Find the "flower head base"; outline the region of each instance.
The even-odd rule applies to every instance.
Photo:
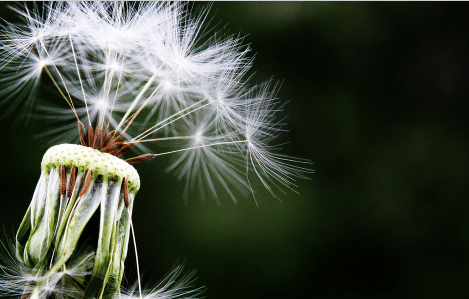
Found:
[[[136,193],[140,187],[140,183],[139,176],[135,168],[130,165],[123,160],[116,157],[110,154],[101,152],[98,150],[74,144],[61,144],[50,148],[44,155],[41,166],[44,172],[53,168],[58,168],[62,165],[69,168],[75,166],[83,171],[89,170],[96,176],[102,175],[101,176],[116,180],[120,178],[127,178],[129,186],[129,191]]]

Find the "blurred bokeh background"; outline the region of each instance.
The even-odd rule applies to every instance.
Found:
[[[236,205],[228,198],[222,198],[220,206],[210,199],[202,200],[197,193],[186,204],[182,198],[183,184],[163,170],[167,164],[163,159],[136,166],[143,182],[135,206],[134,215],[141,268],[145,269],[143,280],[156,282],[178,261],[185,261],[187,269],[198,269],[198,285],[206,285],[209,298],[469,298],[469,136],[468,132],[469,92],[469,30],[466,5],[458,3],[215,2],[209,15],[220,28],[244,36],[256,55],[253,81],[258,83],[273,78],[283,82],[278,97],[288,104],[285,109],[289,125],[283,153],[312,160],[315,172],[309,181],[298,181],[298,194],[290,192],[280,196],[282,201],[267,196],[260,198],[258,207],[252,198],[240,198]],[[41,158],[49,145],[42,139],[34,137],[49,128],[43,120],[32,120],[27,124],[14,124],[15,117],[0,119],[3,139],[0,179],[0,219],[7,236],[16,230],[27,208],[39,176]],[[10,21],[14,20],[12,13],[1,3],[0,16]],[[129,250],[128,270],[136,270]]]

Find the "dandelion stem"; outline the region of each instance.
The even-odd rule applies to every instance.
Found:
[[[161,121],[152,127],[148,129],[144,132],[132,139],[132,141],[137,140],[144,138],[149,135],[147,133],[161,124],[182,113],[205,101],[208,100],[208,97],[201,100],[182,110],[181,110],[167,118]],[[142,135],[146,135],[142,137],[141,137]]]
[[[220,145],[225,145],[242,143],[249,142],[249,140],[241,140],[239,141],[222,142],[216,143],[203,145],[199,146],[191,147],[183,149],[176,150],[168,152],[156,154],[152,154],[155,156],[153,157],[174,153],[185,151],[189,150],[202,148],[215,146]]]
[[[83,97],[85,104],[87,114],[89,123],[89,126],[91,126],[91,121],[89,113],[89,111],[87,103],[86,96],[83,85],[79,69],[75,52],[72,39],[70,32],[69,35],[70,43],[73,55],[77,73],[82,91]]]
[[[154,133],[170,124],[188,115],[214,103],[215,102],[219,100],[217,100],[203,105],[202,106],[195,109],[182,115],[171,121],[157,128],[154,127],[158,126],[156,125],[150,129],[152,129],[155,128],[155,129],[151,131],[145,135],[139,138],[139,140],[143,139],[144,138],[153,133]]]
[[[65,100],[66,99],[74,113],[77,119],[79,120],[76,110],[73,104],[73,102],[71,98],[70,93],[68,90],[64,80],[57,67],[53,60],[44,44],[44,43],[43,39],[40,39],[40,43],[50,60],[63,84],[68,96],[68,101],[67,99],[64,95]],[[58,88],[59,88],[57,83],[54,81],[55,86]],[[52,76],[49,72],[49,76],[51,76],[52,78]],[[64,94],[61,91],[62,95]]]
[[[129,143],[139,143],[152,142],[159,141],[176,140],[192,139],[195,137],[193,136],[175,136],[173,137],[166,137],[151,139],[143,140],[129,141]]]
[[[49,76],[56,87],[61,95],[62,95],[65,100],[69,105],[73,112],[74,112],[77,119],[79,122],[79,119],[72,104],[71,104],[67,98],[64,94],[63,92],[54,78],[48,69],[47,66],[44,66],[44,68],[46,72]]]
[[[130,122],[129,122],[124,130],[121,134],[125,133],[134,120],[143,109],[151,98],[158,92],[161,86],[161,83],[160,83],[140,107],[134,114],[131,118]],[[166,80],[173,72],[177,67],[179,65],[176,65],[171,71],[162,81]]]
[[[247,180],[247,182],[252,194],[257,207],[258,207],[258,202],[251,184],[249,177],[249,164],[250,152],[248,151],[246,151],[246,159],[245,157],[246,163],[246,171],[245,176]]]
[[[113,73],[113,69],[109,75],[109,62],[111,54],[111,49],[109,46],[109,42],[106,42],[106,46],[108,49],[107,57],[106,61],[105,78],[103,86],[103,98],[106,103],[110,90],[112,82]],[[104,124],[105,112],[100,110],[99,115],[98,127]],[[109,83],[107,82],[109,79]],[[108,86],[108,88],[105,87]]]
[[[132,104],[126,112],[124,116],[116,128],[116,131],[121,127],[126,120],[128,116],[141,98],[145,92],[146,92],[157,76],[160,70],[165,64],[165,62],[163,62],[161,66],[158,69],[147,82],[132,103]]]
[[[119,75],[118,82],[115,93],[113,102],[109,113],[110,113],[108,120],[108,126],[112,115],[112,114],[119,90],[121,82],[122,72],[123,74],[123,68],[125,57],[126,49],[124,49],[122,55],[122,65],[120,69]],[[116,58],[117,56],[117,51],[116,53]],[[117,58],[116,59],[117,61]]]

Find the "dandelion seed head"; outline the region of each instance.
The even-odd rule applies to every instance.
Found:
[[[135,145],[137,151],[149,152],[155,156],[170,154],[174,156],[168,170],[175,173],[178,178],[186,180],[186,196],[197,186],[208,189],[217,198],[217,184],[234,199],[234,189],[241,192],[252,191],[250,184],[253,174],[274,195],[272,185],[292,187],[294,178],[306,176],[307,168],[292,166],[303,161],[274,153],[275,138],[283,131],[283,124],[275,119],[278,112],[276,94],[277,86],[271,80],[263,84],[252,86],[247,75],[252,65],[253,58],[249,56],[250,48],[243,44],[242,37],[212,30],[206,25],[208,9],[189,13],[188,4],[177,2],[146,2],[131,4],[120,2],[56,2],[45,4],[45,9],[16,9],[25,22],[24,26],[4,24],[1,39],[0,67],[11,75],[1,80],[11,84],[4,92],[18,106],[19,97],[27,94],[32,107],[42,76],[47,76],[57,88],[57,96],[62,97],[64,107],[42,104],[39,110],[54,115],[52,121],[61,122],[61,127],[54,131],[53,141],[79,140],[77,129],[62,123],[74,123],[77,119],[88,126],[107,126]],[[175,149],[162,152],[171,141]]]
[[[220,193],[226,194],[236,203],[239,195],[255,194],[252,181],[257,180],[275,197],[285,187],[294,190],[296,178],[306,178],[310,170],[302,165],[308,162],[277,153],[276,137],[285,130],[283,119],[276,116],[282,107],[277,99],[278,84],[270,80],[258,85],[252,85],[248,77],[253,59],[249,56],[250,50],[241,37],[209,29],[206,24],[208,9],[192,13],[185,2],[50,2],[40,8],[35,3],[14,9],[24,19],[22,24],[4,24],[0,36],[0,69],[3,73],[0,82],[4,87],[0,92],[11,105],[7,113],[20,106],[30,116],[35,109],[39,116],[58,125],[47,133],[51,143],[78,142],[82,145],[62,144],[50,148],[44,156],[40,181],[36,190],[45,194],[45,188],[59,187],[46,195],[33,197],[39,200],[46,199],[60,206],[46,209],[44,218],[56,221],[54,211],[59,210],[59,217],[82,217],[82,208],[91,214],[101,205],[102,222],[115,221],[100,227],[100,235],[111,238],[109,247],[100,239],[95,254],[78,254],[72,247],[90,218],[61,222],[53,233],[64,232],[60,240],[46,229],[40,230],[22,224],[19,230],[25,235],[39,233],[28,239],[18,255],[9,254],[10,263],[0,267],[0,291],[8,295],[26,295],[30,298],[81,298],[89,292],[81,283],[104,277],[103,292],[117,292],[122,274],[123,259],[113,259],[111,268],[105,268],[110,263],[100,246],[120,252],[125,256],[129,230],[132,226],[131,213],[134,196],[140,185],[139,175],[130,164],[168,156],[168,171],[184,182],[183,195],[186,200],[197,189],[203,198],[212,197],[220,205]],[[193,287],[194,273],[182,275],[182,266],[176,266],[156,288],[142,292],[139,278],[138,298],[197,298],[203,290]],[[62,106],[53,100],[36,105],[37,94],[44,83],[54,87],[55,95],[62,100]],[[122,291],[118,298],[137,298],[134,288]],[[72,181],[72,170],[80,171]],[[73,184],[83,186],[79,192]],[[40,264],[44,262],[43,255],[50,265]],[[35,248],[25,250],[29,243]],[[43,246],[49,246],[44,256]],[[45,184],[46,170],[49,178]]]

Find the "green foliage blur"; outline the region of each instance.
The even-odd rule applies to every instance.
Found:
[[[203,199],[195,192],[186,205],[182,197],[183,183],[165,172],[166,160],[160,159],[136,166],[143,184],[134,204],[134,220],[141,267],[144,271],[144,281],[157,281],[178,261],[185,261],[187,269],[198,268],[198,284],[207,286],[206,297],[214,298],[469,298],[469,190],[468,186],[469,150],[468,120],[469,104],[469,28],[465,3],[273,2],[214,2],[209,15],[220,30],[240,34],[256,53],[253,81],[259,83],[272,77],[283,82],[277,97],[283,102],[290,101],[285,107],[289,130],[280,142],[291,141],[283,147],[283,153],[312,160],[315,172],[309,181],[298,181],[299,194],[289,191],[280,195],[281,202],[266,195],[261,197],[257,208],[253,198],[240,198],[236,205],[226,196],[219,207],[211,198]],[[1,198],[0,219],[7,236],[12,236],[27,209],[40,173],[41,157],[50,145],[44,139],[34,137],[51,128],[44,119],[32,119],[27,123],[15,123],[15,114],[0,120],[3,137],[0,186]],[[133,251],[129,250],[127,265],[130,283],[136,278]],[[13,22],[13,15],[2,2],[0,9],[1,17]],[[197,9],[205,3],[194,3]]]

